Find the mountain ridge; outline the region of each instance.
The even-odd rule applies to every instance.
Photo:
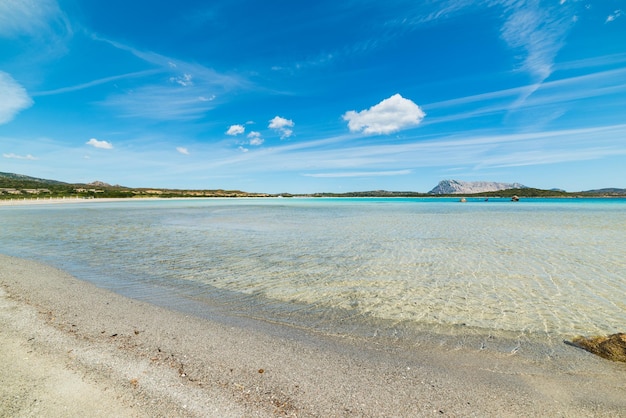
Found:
[[[443,180],[428,193],[409,191],[402,192],[381,190],[343,193],[310,193],[306,194],[288,193],[271,194],[267,193],[252,193],[235,190],[211,189],[174,189],[142,187],[137,189],[118,185],[111,185],[102,181],[95,181],[88,183],[69,183],[12,173],[0,172],[0,198],[10,198],[16,195],[35,195],[41,192],[49,196],[73,196],[124,197],[143,197],[147,196],[178,197],[261,197],[281,196],[286,197],[294,196],[327,197],[421,197],[432,196],[486,194],[496,196],[505,191],[502,195],[516,194],[521,196],[538,197],[560,196],[564,197],[587,196],[626,197],[626,188],[605,188],[575,192],[567,192],[563,190],[554,188],[549,190],[536,189],[516,183],[484,182],[467,182],[456,180]]]
[[[512,189],[524,189],[528,187],[518,183],[507,183],[483,181],[468,182],[456,180],[443,180],[438,183],[438,185],[427,193],[436,195],[459,194],[471,194],[489,192]]]

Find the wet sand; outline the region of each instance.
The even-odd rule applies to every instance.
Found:
[[[556,355],[545,361],[508,353],[500,353],[468,347],[453,349],[425,343],[409,347],[380,345],[370,339],[320,335],[305,330],[289,329],[252,321],[228,323],[186,315],[111,293],[47,265],[0,255],[0,377],[0,416],[24,417],[29,416],[68,417],[72,416],[165,417],[263,417],[267,416],[322,417],[351,416],[367,417],[472,416],[626,416],[626,364],[612,363],[570,346],[565,360]]]

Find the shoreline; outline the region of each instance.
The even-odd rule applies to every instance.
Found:
[[[3,343],[0,353],[3,364],[11,366],[0,372],[3,383],[0,393],[0,415],[95,416],[298,416],[550,416],[626,416],[626,367],[577,350],[577,365],[563,364],[559,357],[543,362],[509,354],[486,352],[465,347],[453,350],[426,344],[408,348],[379,346],[366,339],[315,335],[304,331],[268,333],[262,329],[221,323],[176,312],[114,294],[47,265],[0,255],[0,333]],[[81,394],[82,403],[59,395],[66,392]]]
[[[66,204],[89,203],[124,202],[151,201],[192,200],[228,200],[257,199],[282,199],[282,196],[272,196],[256,197],[252,196],[232,197],[219,197],[138,197],[116,198],[80,198],[76,197],[60,198],[42,198],[0,199],[0,207],[7,206],[53,205]],[[286,199],[383,199],[387,200],[412,199],[430,199],[435,200],[440,199],[455,202],[462,198],[475,200],[468,200],[468,202],[480,202],[491,199],[494,201],[510,201],[510,197],[490,197],[486,198],[482,196],[462,195],[457,196],[400,197],[396,196],[374,197],[376,196],[350,197],[302,196],[293,196]],[[553,199],[579,201],[582,200],[597,200],[601,199],[610,200],[626,200],[626,196],[547,196],[543,197],[523,197],[519,200],[528,201],[533,201],[537,199]]]
[[[89,199],[85,198],[71,198],[52,198],[8,199],[0,199],[0,206],[19,206],[42,205],[52,205],[86,203],[96,203],[134,201],[147,200],[145,201],[162,200],[169,200],[166,198],[151,197],[133,198],[93,198]]]

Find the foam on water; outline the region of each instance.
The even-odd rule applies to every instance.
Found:
[[[169,295],[209,303],[225,303],[227,308],[254,316],[331,331],[351,321],[411,324],[421,327],[453,327],[557,335],[622,332],[626,319],[626,200],[526,200],[516,203],[495,200],[460,203],[455,199],[228,199],[107,203],[66,206],[0,207],[0,251],[6,254],[38,259],[66,269],[79,277],[141,297],[142,290],[160,288],[159,298],[166,300]]]

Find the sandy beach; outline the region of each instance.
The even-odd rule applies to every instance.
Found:
[[[576,365],[561,363],[558,357],[542,362],[509,353],[500,354],[469,347],[454,349],[425,344],[409,348],[380,346],[366,339],[331,337],[247,320],[228,324],[186,315],[120,296],[82,281],[50,266],[0,255],[0,357],[4,366],[0,369],[0,416],[21,417],[37,416],[58,417],[88,416],[97,417],[262,417],[269,416],[318,417],[345,416],[373,417],[466,416],[626,416],[626,364],[609,362],[572,347],[569,355],[577,357]]]

